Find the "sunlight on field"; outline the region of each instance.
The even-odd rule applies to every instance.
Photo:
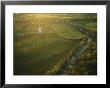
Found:
[[[84,34],[77,30],[75,26],[77,24],[86,29],[90,31],[90,33],[95,31],[96,33],[96,19],[96,15],[92,14],[93,15],[87,14],[68,14],[64,13],[60,14],[54,13],[53,14],[45,13],[41,14],[41,13],[36,14],[32,13],[15,13],[13,14],[14,20],[13,19],[14,29],[14,74],[17,75],[55,75],[62,74],[61,68],[62,70],[67,61],[68,62],[74,55],[75,57],[76,50],[81,47],[82,47],[83,43],[80,41],[84,41],[82,39],[86,36],[90,36],[85,34]],[[85,33],[89,31],[84,31]],[[63,74],[67,74],[68,73],[63,73]],[[93,35],[92,38],[94,37]]]

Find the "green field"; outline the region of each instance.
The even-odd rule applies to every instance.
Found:
[[[70,14],[72,13],[65,14],[67,13],[58,14],[50,13],[52,14],[47,13],[43,14],[27,13],[15,13],[13,14],[13,18],[14,30],[13,28],[14,34],[14,75],[63,75],[69,75],[67,74],[73,75],[75,74],[80,75],[80,73],[83,74],[83,72],[78,71],[76,68],[72,69],[72,72],[75,71],[75,73],[68,72],[68,66],[65,68],[63,74],[62,72],[61,74],[62,70],[68,61],[70,61],[71,58],[76,55],[76,51],[77,49],[85,46],[82,42],[87,43],[87,41],[84,41],[85,36],[87,36],[87,35],[82,33],[76,29],[77,28],[73,25],[79,25],[83,28],[90,31],[92,33],[96,33],[97,31],[97,25],[96,14],[85,14],[87,13],[79,14]],[[80,60],[82,61],[83,59],[82,58],[87,58],[85,53],[92,53],[95,51],[87,50],[87,49],[80,54],[79,55],[81,59],[79,60],[77,62],[77,66],[79,62],[80,64]],[[87,45],[91,45],[93,43],[97,43],[91,40]],[[94,54],[93,60],[96,60],[96,54]],[[96,69],[95,72],[91,72],[94,74],[96,73]],[[95,65],[98,63],[94,63]],[[86,61],[85,59],[83,60],[85,61]],[[95,48],[96,50],[96,45]],[[92,47],[88,48],[89,49]],[[78,53],[81,51],[77,52]],[[76,67],[76,64],[74,64],[75,65]],[[66,70],[66,74],[65,72]]]

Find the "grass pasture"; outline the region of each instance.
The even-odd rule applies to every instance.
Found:
[[[88,29],[88,30],[96,32],[96,21],[90,19],[95,17],[94,16],[94,14],[92,17],[88,17],[88,15],[84,14],[44,14],[20,13],[14,13],[13,16],[14,32],[14,75],[56,75],[62,68],[65,64],[66,62],[70,60],[70,57],[74,55],[73,53],[77,48],[81,46],[80,44],[81,40],[84,36],[84,35],[75,29],[72,25],[77,24],[83,25],[83,27]],[[86,18],[87,16],[88,18],[88,20],[84,18]]]

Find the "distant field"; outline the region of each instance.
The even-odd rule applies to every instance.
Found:
[[[24,14],[23,13],[15,14],[17,13],[13,14],[14,22],[14,75],[53,75],[58,74],[59,71],[65,64],[70,58],[73,54],[74,55],[73,53],[77,48],[81,46],[80,44],[81,40],[84,36],[83,34],[76,30],[73,26],[75,24],[79,24],[88,30],[95,32],[97,32],[96,27],[97,27],[96,22],[96,21],[90,19],[94,18],[94,13],[93,16],[87,17],[89,16],[89,13],[86,17],[86,14],[28,14],[30,13]],[[88,20],[83,18],[87,18],[88,17]]]

